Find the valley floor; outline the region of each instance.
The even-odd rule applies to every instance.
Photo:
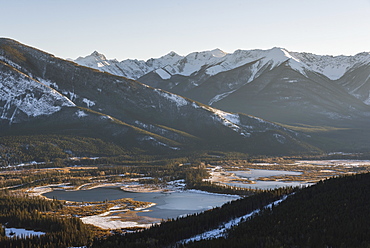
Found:
[[[225,185],[246,188],[253,188],[294,186],[299,185],[306,186],[330,177],[356,173],[366,172],[370,170],[370,160],[301,160],[301,161],[258,163],[227,163],[215,165],[207,165],[207,169],[210,173],[210,177],[204,180],[220,185]],[[162,218],[156,218],[142,215],[153,210],[148,209],[156,204],[152,202],[146,202],[136,201],[132,199],[120,199],[115,201],[99,202],[79,202],[65,201],[66,209],[60,212],[61,215],[71,215],[80,217],[85,224],[90,224],[100,228],[108,230],[119,229],[128,229],[146,228],[161,222]],[[143,184],[138,182],[143,179],[151,179],[143,175],[142,177],[126,178],[119,182],[107,182],[104,180],[97,180],[76,186],[72,186],[68,183],[52,184],[34,187],[23,190],[30,196],[40,196],[45,197],[44,194],[55,190],[78,191],[84,191],[102,187],[119,188],[124,191],[140,193],[149,193],[160,192],[164,193],[184,191],[186,185],[183,180],[174,181],[164,184]],[[61,170],[68,171],[77,168],[56,168],[52,170]],[[89,171],[95,167],[88,167]],[[81,170],[86,169],[82,167]]]

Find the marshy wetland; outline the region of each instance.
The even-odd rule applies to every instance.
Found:
[[[330,177],[356,173],[366,172],[370,170],[370,160],[276,160],[249,162],[241,160],[235,161],[219,161],[213,164],[201,163],[196,165],[188,164],[180,164],[174,167],[172,174],[181,169],[190,173],[171,178],[158,170],[154,173],[143,173],[144,169],[128,167],[77,166],[54,168],[17,168],[17,170],[5,170],[0,173],[0,177],[4,183],[6,178],[8,184],[13,181],[12,185],[3,185],[3,188],[16,192],[21,192],[33,197],[42,197],[52,200],[61,200],[65,206],[52,214],[57,215],[79,217],[85,224],[90,224],[102,229],[129,229],[146,228],[161,221],[204,211],[221,205],[227,202],[252,194],[255,189],[261,190],[289,186],[300,186],[304,187]],[[192,189],[189,185],[189,180],[202,174],[201,181],[230,189],[237,188],[247,190],[244,195],[219,194]]]

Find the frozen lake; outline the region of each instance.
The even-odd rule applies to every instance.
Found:
[[[179,216],[191,214],[207,210],[217,206],[220,206],[227,202],[238,199],[237,196],[210,194],[205,192],[193,191],[183,191],[168,193],[153,192],[147,193],[128,192],[117,188],[105,187],[88,190],[73,191],[57,190],[43,194],[45,196],[49,198],[55,198],[59,200],[65,200],[82,202],[83,201],[89,202],[95,201],[114,200],[124,198],[132,198],[137,201],[152,202],[157,204],[155,206],[148,208],[149,212],[138,212],[137,214],[141,216],[146,216],[163,219],[174,218]]]
[[[254,184],[249,184],[238,182],[226,183],[227,185],[246,188],[259,189],[270,189],[289,186],[296,186],[303,185],[307,186],[312,184],[304,182],[296,181],[287,182],[285,181],[262,181],[257,179],[260,177],[269,177],[273,176],[292,175],[300,175],[303,173],[301,172],[290,171],[276,170],[251,169],[248,171],[227,171],[227,172],[235,174],[235,176],[242,179],[246,179],[251,180],[255,182]]]

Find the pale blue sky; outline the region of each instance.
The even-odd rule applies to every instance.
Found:
[[[365,51],[370,52],[370,0],[224,0],[129,0],[18,0],[0,0],[0,37],[8,37],[63,58],[74,58],[87,55],[96,50],[111,58],[121,60],[129,58],[146,59],[153,57],[159,57],[171,51],[184,55],[194,51],[211,50],[218,47],[226,52],[232,52],[237,49],[266,49],[274,47],[282,47],[292,51],[334,55],[344,54],[350,55]]]

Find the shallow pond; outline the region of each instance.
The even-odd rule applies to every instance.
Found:
[[[59,200],[80,201],[95,201],[114,200],[124,198],[132,198],[137,201],[152,202],[157,204],[149,209],[148,207],[149,212],[139,212],[138,215],[142,216],[146,216],[163,219],[174,218],[184,215],[191,214],[207,210],[217,206],[220,206],[227,202],[237,199],[239,197],[224,195],[212,194],[196,191],[184,191],[168,193],[153,192],[147,193],[141,193],[123,191],[118,188],[104,187],[88,190],[73,191],[57,190],[43,194],[45,196],[49,198],[54,198]]]
[[[256,182],[253,184],[249,184],[236,182],[232,183],[226,183],[227,185],[246,188],[257,189],[272,189],[281,187],[292,186],[300,186],[298,185],[308,186],[312,184],[304,182],[296,181],[287,182],[281,181],[264,181],[256,180],[260,177],[266,177],[286,175],[300,175],[303,173],[301,172],[290,171],[276,170],[251,169],[248,171],[227,171],[235,174],[235,176],[243,179],[243,177]]]

